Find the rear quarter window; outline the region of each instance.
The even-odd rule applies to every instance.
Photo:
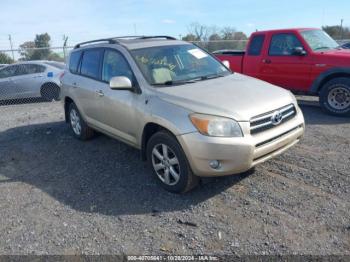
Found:
[[[79,51],[74,51],[76,52],[72,52],[70,56],[69,67],[70,72],[74,73],[78,73],[78,68],[80,60],[81,54],[83,52]]]
[[[259,56],[261,53],[263,45],[265,39],[265,35],[257,35],[253,37],[250,43],[248,51],[248,55],[253,56]]]

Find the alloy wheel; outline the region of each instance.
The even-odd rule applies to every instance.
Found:
[[[171,186],[177,184],[180,178],[180,166],[179,161],[173,150],[168,146],[164,144],[157,144],[152,151],[152,161],[153,167],[159,179],[165,184]]]
[[[70,112],[70,122],[73,130],[76,135],[80,136],[81,134],[81,127],[80,118],[76,110],[74,109],[73,108]]]

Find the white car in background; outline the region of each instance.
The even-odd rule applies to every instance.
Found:
[[[31,98],[42,98],[48,101],[59,100],[60,92],[60,82],[59,77],[63,74],[64,64],[62,63],[50,61],[31,61],[29,62],[21,62],[13,64],[0,68],[0,100],[20,99]]]
[[[2,68],[8,65],[9,64],[0,64],[0,68]]]

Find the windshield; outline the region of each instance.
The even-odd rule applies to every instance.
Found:
[[[313,51],[322,51],[336,48],[339,46],[336,41],[331,38],[327,33],[322,30],[309,30],[305,31],[302,31],[301,34],[310,47]]]
[[[211,56],[197,47],[191,44],[183,45],[161,46],[131,50],[131,53],[147,81],[152,85],[163,85],[184,84],[193,81],[198,81],[227,75],[232,73],[219,62]]]

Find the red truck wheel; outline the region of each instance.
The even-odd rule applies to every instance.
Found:
[[[333,115],[342,116],[350,116],[350,78],[342,77],[338,77],[340,78],[335,78],[327,82],[322,88],[320,94],[320,104],[323,109],[327,112]]]

